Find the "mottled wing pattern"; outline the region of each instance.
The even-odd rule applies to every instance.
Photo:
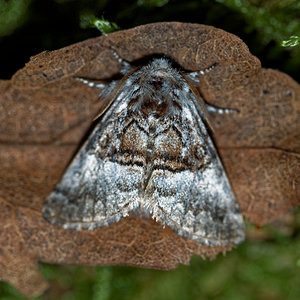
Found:
[[[111,155],[119,146],[117,136],[119,136],[120,122],[116,120],[107,124],[101,122],[97,125],[86,144],[84,145],[67,170],[62,179],[53,192],[46,198],[43,208],[43,213],[47,220],[58,225],[62,225],[66,228],[81,229],[79,228],[92,229],[96,227],[107,225],[114,221],[118,221],[121,217],[125,217],[132,211],[138,207],[138,199],[141,188],[141,183],[144,176],[144,171],[142,167],[135,164],[134,165],[118,163],[114,161],[122,154]]]
[[[133,213],[150,215],[164,225],[168,225],[181,235],[209,245],[224,245],[240,243],[244,238],[244,227],[243,220],[223,167],[204,123],[204,115],[194,94],[187,81],[165,60],[154,60],[153,62],[132,74],[120,89],[111,106],[101,119],[86,143],[79,152],[55,189],[46,199],[43,208],[44,217],[52,223],[75,229],[85,228],[90,229],[107,225]]]
[[[163,125],[158,125],[154,135],[153,154],[151,169],[152,173],[145,189],[145,194],[142,207],[148,209],[153,217],[172,228],[177,232],[182,235],[209,245],[220,245],[237,244],[244,240],[244,224],[236,200],[232,191],[225,171],[222,165],[215,148],[199,113],[199,106],[193,94],[189,92],[184,95],[186,102],[181,103],[181,114],[171,120],[168,128],[159,132]]]

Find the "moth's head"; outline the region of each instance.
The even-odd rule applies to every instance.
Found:
[[[135,107],[133,109],[138,109],[143,113],[147,115],[151,114],[160,117],[164,117],[167,115],[173,115],[178,113],[181,109],[180,102],[178,98],[178,90],[182,89],[183,79],[179,72],[173,67],[170,61],[164,58],[158,58],[152,60],[150,63],[142,67],[136,72],[132,74],[132,78],[139,87],[136,91],[130,105]]]
[[[182,77],[177,70],[172,64],[170,60],[166,58],[155,58],[148,64],[142,67],[139,71],[140,71],[141,79],[143,78],[146,84],[152,85],[156,90],[169,87],[177,88],[181,87]]]

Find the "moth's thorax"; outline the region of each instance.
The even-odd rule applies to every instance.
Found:
[[[196,134],[193,133],[193,129],[197,126],[196,121],[189,112],[186,103],[188,99],[181,100],[180,95],[187,83],[181,74],[175,69],[171,65],[166,59],[155,59],[149,64],[139,69],[128,78],[128,83],[135,86],[127,101],[128,105],[122,105],[122,110],[116,110],[116,117],[119,121],[120,125],[120,129],[117,140],[119,140],[106,157],[116,163],[128,166],[135,165],[145,169],[144,183],[142,188],[145,193],[150,176],[156,170],[167,170],[171,172],[179,172],[185,170],[189,170],[193,172],[201,166],[205,167],[209,164],[209,159],[203,155],[205,151],[203,143]]]

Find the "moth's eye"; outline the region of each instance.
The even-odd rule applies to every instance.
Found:
[[[154,86],[156,90],[157,90],[161,89],[164,79],[162,77],[156,76],[154,76],[150,78],[149,83]]]

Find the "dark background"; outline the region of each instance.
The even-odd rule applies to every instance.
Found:
[[[125,29],[152,22],[171,21],[191,22],[210,25],[217,27],[237,35],[248,45],[252,54],[256,55],[262,62],[263,66],[280,70],[289,74],[296,80],[300,82],[300,47],[284,48],[280,46],[280,42],[300,32],[300,1],[290,0],[281,1],[277,0],[260,1],[256,0],[249,1],[243,0],[202,0],[197,1],[167,0],[84,0],[0,0],[0,78],[7,79],[26,63],[30,57],[45,50],[54,50],[88,38],[101,35],[97,29],[84,29],[80,27],[80,19],[87,14],[93,14],[97,17],[116,23],[121,29]],[[1,9],[5,12],[1,14]]]

